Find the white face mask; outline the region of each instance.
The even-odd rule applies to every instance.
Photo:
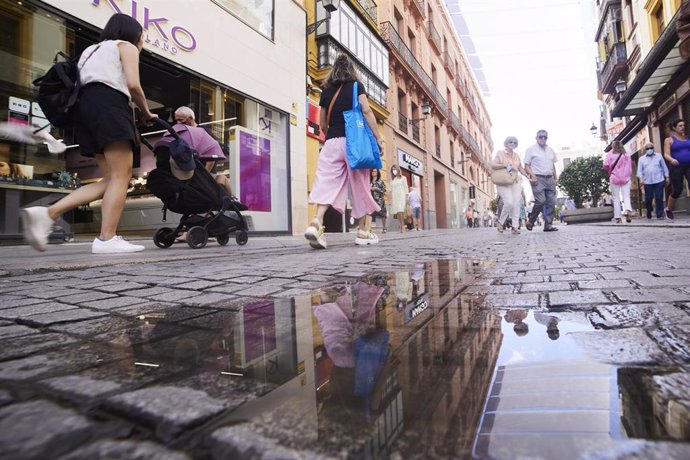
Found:
[[[393,176],[397,176],[398,175],[398,171],[396,170],[392,170],[392,174]]]
[[[654,154],[654,150],[653,148],[649,148],[645,150],[647,156],[652,156]]]

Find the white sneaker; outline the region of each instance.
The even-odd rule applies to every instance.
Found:
[[[47,207],[38,206],[26,208],[21,210],[21,217],[23,228],[24,239],[30,246],[39,251],[45,251],[48,242],[48,238],[54,223],[54,222],[49,216]]]
[[[94,239],[92,246],[92,253],[96,254],[132,253],[142,251],[146,248],[142,245],[136,245],[128,242],[120,236],[116,236],[106,241],[100,240],[98,237]]]
[[[373,233],[368,231],[364,232],[359,230],[356,237],[355,244],[360,245],[364,245],[377,244],[379,243],[378,236]]]
[[[312,248],[317,249],[327,249],[327,243],[323,235],[324,231],[325,230],[323,226],[318,229],[310,224],[305,231],[304,235],[307,240]]]

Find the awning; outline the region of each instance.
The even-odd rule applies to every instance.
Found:
[[[635,79],[629,84],[628,88],[614,108],[611,113],[613,117],[621,117],[642,114],[652,105],[655,98],[665,86],[686,64],[686,60],[681,58],[678,46],[678,37],[676,31],[676,25],[679,14],[677,12],[641,65]]]
[[[646,126],[647,119],[647,115],[638,115],[628,123],[620,133],[608,144],[604,150],[606,152],[610,151],[612,147],[612,143],[615,141],[619,141],[625,144],[637,134],[640,130]]]

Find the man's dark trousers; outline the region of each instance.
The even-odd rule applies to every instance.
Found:
[[[664,218],[664,189],[665,184],[663,181],[656,184],[644,184],[646,210],[647,214],[647,218],[651,218],[652,214],[652,200],[655,200],[656,210],[656,218]]]
[[[537,175],[537,183],[531,185],[535,202],[532,211],[528,217],[529,223],[535,224],[540,212],[543,212],[544,218],[544,229],[552,227],[555,212],[556,194],[556,182],[553,176],[549,176]]]

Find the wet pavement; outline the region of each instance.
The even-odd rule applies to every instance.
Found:
[[[161,250],[147,263],[112,263],[66,271],[58,269],[0,277],[0,458],[534,458],[690,458],[690,387],[688,349],[690,264],[672,251],[608,253],[607,241],[636,241],[641,235],[593,227],[563,227],[556,238],[540,233],[506,237],[488,229],[458,232],[423,232],[424,238],[405,233],[363,250],[338,239],[328,251],[306,251],[299,244],[234,248],[230,260],[194,251],[194,258],[160,258]],[[668,241],[687,241],[681,229],[663,230]]]

